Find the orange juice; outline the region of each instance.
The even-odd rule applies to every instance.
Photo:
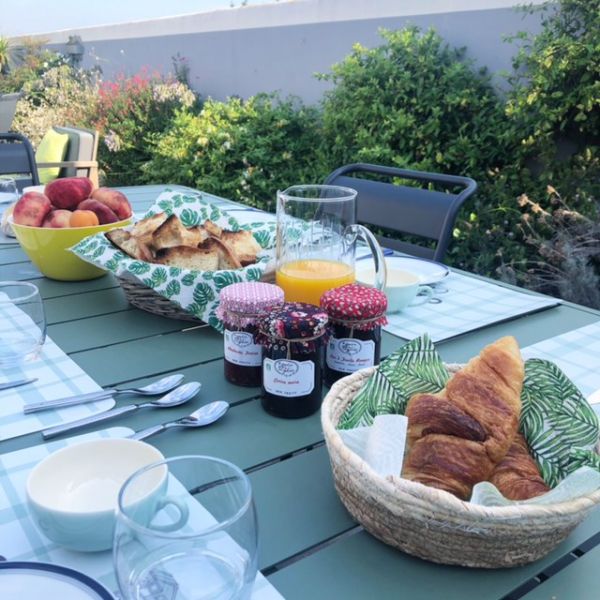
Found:
[[[286,302],[305,302],[319,306],[321,295],[326,291],[355,281],[354,268],[342,262],[318,259],[309,259],[288,262],[278,269],[276,275],[276,283],[284,290]]]

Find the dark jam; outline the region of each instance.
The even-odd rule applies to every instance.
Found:
[[[318,341],[314,350],[306,352],[294,352],[293,346],[288,358],[286,350],[279,347],[274,347],[264,350],[263,373],[263,392],[261,401],[264,409],[271,414],[285,418],[300,418],[308,416],[319,410],[322,400],[322,373],[324,357],[324,348],[322,343]]]
[[[231,383],[242,386],[257,387],[261,385],[262,375],[262,346],[255,344],[254,339],[257,329],[256,325],[252,324],[244,327],[238,327],[225,323],[224,342],[225,347],[224,370],[224,377]]]
[[[326,385],[330,386],[338,380],[360,369],[376,365],[380,363],[381,344],[381,329],[380,325],[366,331],[353,327],[331,321],[331,335],[327,347],[324,375]]]

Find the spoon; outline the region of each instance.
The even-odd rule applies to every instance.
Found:
[[[84,418],[68,423],[48,428],[42,431],[43,439],[49,439],[78,428],[132,412],[145,408],[167,408],[180,405],[186,402],[198,393],[201,387],[200,382],[189,382],[173,390],[161,398],[152,401],[139,404],[133,404],[113,409],[103,413]]]
[[[142,440],[168,429],[176,427],[182,427],[195,428],[205,426],[211,424],[221,418],[227,411],[229,407],[228,403],[224,401],[215,401],[204,406],[198,409],[189,415],[174,421],[168,422],[141,430],[130,436],[133,439]]]
[[[174,374],[162,378],[145,386],[141,387],[124,389],[104,389],[99,391],[46,401],[28,404],[24,408],[24,414],[28,414],[49,409],[66,407],[104,399],[114,395],[129,394],[136,394],[149,396],[163,394],[175,388],[181,383],[184,378],[184,374]]]

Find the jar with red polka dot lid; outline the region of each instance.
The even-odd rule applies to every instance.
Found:
[[[360,369],[377,365],[380,361],[381,335],[381,326],[387,323],[385,315],[387,308],[387,298],[383,292],[374,288],[354,283],[330,290],[323,294],[320,304],[329,316],[331,333],[326,349],[326,357],[324,373],[325,383],[330,386],[339,379]]]

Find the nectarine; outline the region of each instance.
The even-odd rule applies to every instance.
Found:
[[[15,223],[22,225],[38,227],[42,226],[43,221],[52,208],[51,202],[47,196],[41,193],[32,191],[23,195],[14,206],[13,215],[13,219]]]
[[[68,178],[57,179],[45,185],[45,193],[54,207],[64,209],[75,209],[79,203],[89,197],[93,189],[93,185],[90,179],[86,177],[70,177]]]
[[[46,216],[42,224],[42,227],[53,228],[61,228],[70,227],[71,211],[64,209],[54,209],[49,212]]]
[[[91,198],[104,204],[110,208],[117,216],[121,220],[129,218],[132,214],[131,207],[127,198],[124,194],[117,190],[106,187],[100,187],[92,193]]]
[[[80,203],[77,207],[78,210],[89,210],[95,213],[98,218],[100,224],[107,224],[119,221],[119,219],[115,213],[106,205],[94,199],[87,199]]]

